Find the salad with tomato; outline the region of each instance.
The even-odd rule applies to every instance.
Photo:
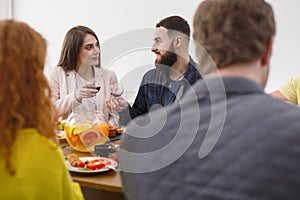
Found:
[[[72,153],[67,158],[71,166],[79,168],[77,169],[86,170],[95,170],[99,169],[104,168],[104,167],[112,164],[109,160],[102,158],[98,158],[86,160],[81,160],[77,155]]]

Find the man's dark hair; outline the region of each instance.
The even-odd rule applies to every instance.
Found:
[[[190,37],[190,27],[187,21],[181,17],[179,16],[172,16],[165,18],[158,23],[156,24],[156,28],[163,27],[167,29],[174,30],[182,33]]]

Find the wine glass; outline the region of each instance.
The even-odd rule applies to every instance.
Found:
[[[97,91],[98,93],[100,91],[101,87],[101,86],[100,82],[95,82],[95,88]]]
[[[114,85],[113,85],[110,87],[110,91],[111,95],[115,97],[119,97],[123,94],[124,90],[124,89],[123,85],[119,83],[120,84]]]
[[[94,83],[93,81],[93,86],[87,87],[91,89],[95,89],[98,90],[94,93],[98,93],[100,91],[101,87],[101,85],[99,81],[95,81]]]
[[[99,106],[97,102],[97,96],[96,94],[100,91],[101,87],[101,82],[98,80],[99,81],[95,80],[94,79],[92,86],[88,88],[94,89],[97,91],[92,93],[96,96],[93,97],[94,109],[96,112],[98,107]],[[102,114],[103,116],[103,113]]]

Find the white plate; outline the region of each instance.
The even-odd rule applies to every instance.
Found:
[[[79,167],[74,167],[66,160],[65,162],[69,170],[69,171],[73,172],[82,173],[97,173],[107,171],[111,169],[111,168],[107,166],[100,169],[93,170],[78,168]],[[97,159],[101,159],[109,161],[111,164],[109,165],[113,168],[117,167],[117,165],[118,165],[116,161],[108,158],[102,157],[80,157],[79,159],[84,162],[93,160]]]
[[[57,130],[56,135],[57,138],[60,139],[66,139],[65,131],[63,130]]]

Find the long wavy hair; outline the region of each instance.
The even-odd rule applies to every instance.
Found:
[[[51,91],[46,78],[43,72],[45,62],[47,43],[45,39],[37,32],[27,24],[13,20],[0,20],[0,78],[1,82],[0,87],[0,111],[1,115],[0,126],[0,156],[4,157],[6,165],[5,166],[10,174],[14,174],[14,167],[10,159],[12,152],[12,148],[17,136],[17,130],[25,128],[36,128],[40,134],[48,138],[55,140],[54,127],[55,127],[56,111],[50,99]]]

